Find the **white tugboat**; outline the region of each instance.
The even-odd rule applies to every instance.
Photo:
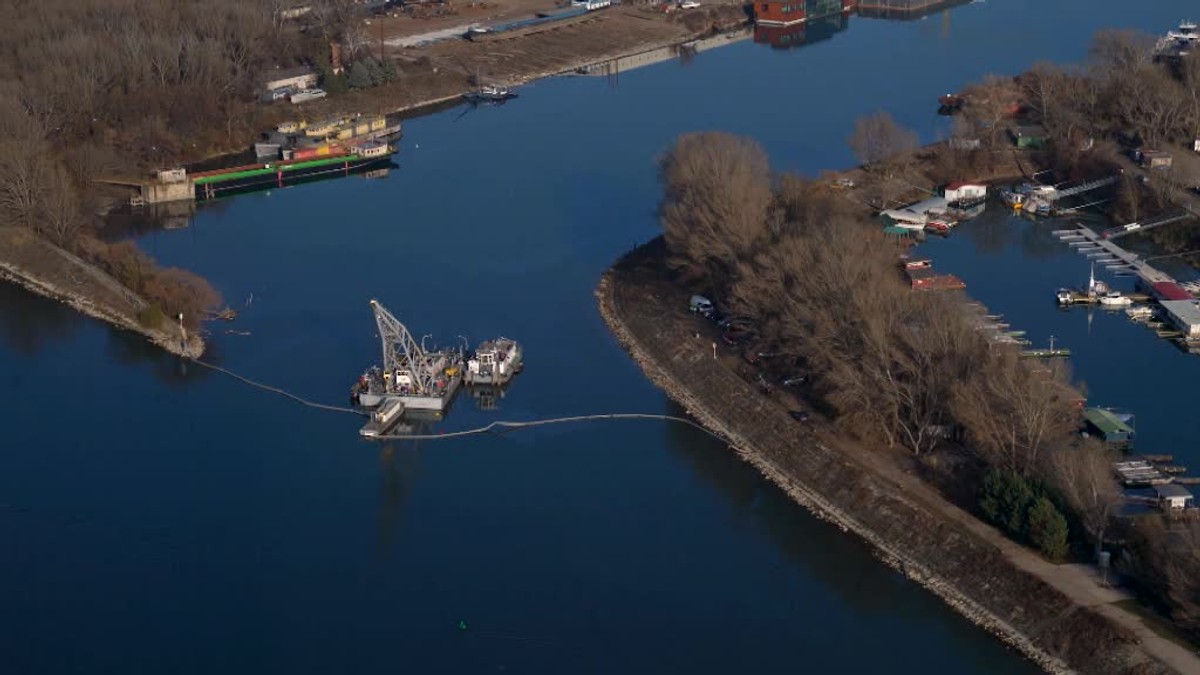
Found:
[[[477,347],[473,356],[468,360],[465,378],[466,384],[486,384],[505,385],[522,367],[522,350],[517,341],[501,337],[484,342]]]

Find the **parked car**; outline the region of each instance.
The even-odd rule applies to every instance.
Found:
[[[809,421],[809,417],[808,413],[804,411],[794,410],[789,410],[788,413],[792,418],[798,422],[805,423]]]
[[[856,182],[849,178],[844,177],[835,179],[832,183],[832,186],[837,189],[847,189],[855,187]]]
[[[753,327],[757,321],[753,317],[745,316],[734,316],[725,318],[719,321],[718,326],[724,329],[730,330],[747,329]]]
[[[689,308],[691,312],[699,314],[707,318],[712,316],[715,310],[711,301],[706,297],[699,295],[694,295],[690,297]]]
[[[757,338],[757,334],[752,331],[746,330],[735,330],[731,331],[727,331],[722,334],[722,341],[731,346],[745,345]]]
[[[788,387],[798,386],[804,384],[809,379],[804,375],[792,375],[781,380],[781,385]]]

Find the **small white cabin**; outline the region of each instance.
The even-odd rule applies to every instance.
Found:
[[[297,68],[281,69],[269,72],[263,77],[263,89],[269,91],[290,88],[294,90],[303,90],[315,86],[318,81],[318,76],[315,70],[307,67],[295,67]]]
[[[1169,511],[1191,507],[1193,504],[1193,496],[1187,489],[1180,485],[1169,483],[1167,484],[1155,486],[1155,491],[1159,500],[1160,508],[1164,511]]]
[[[945,199],[952,202],[964,200],[974,200],[986,198],[987,193],[987,189],[986,185],[961,182],[955,182],[947,185],[944,192]]]

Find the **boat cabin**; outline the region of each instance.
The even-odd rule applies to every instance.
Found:
[[[390,148],[387,143],[377,142],[370,142],[357,145],[353,149],[354,153],[363,158],[367,158],[386,157],[390,152]]]

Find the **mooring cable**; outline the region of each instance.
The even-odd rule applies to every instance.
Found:
[[[310,401],[283,389],[264,384],[247,378],[227,369],[203,361],[192,357],[190,361],[199,365],[224,374],[255,388],[281,395],[309,407],[331,411],[349,413],[361,416],[368,416],[368,413],[352,408],[319,403]]]
[[[580,415],[525,421],[495,421],[485,426],[471,429],[434,434],[394,434],[374,436],[371,440],[387,441],[402,440],[442,440],[495,432],[500,433],[549,425],[602,420],[652,420],[682,423],[699,430],[723,442],[728,442],[723,437],[690,419],[678,416],[642,413],[611,413],[605,414]],[[361,417],[370,416],[366,412],[349,407],[337,406],[310,401],[283,389],[252,380],[225,368],[191,357],[191,362],[235,379],[249,386],[286,397],[305,406],[317,409],[354,414]]]

